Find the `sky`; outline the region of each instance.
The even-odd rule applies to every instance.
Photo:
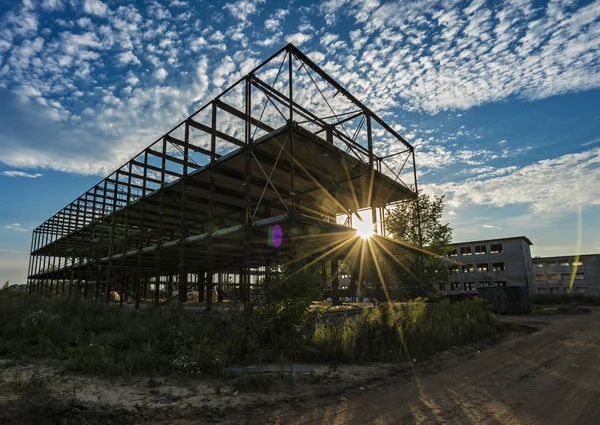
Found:
[[[452,224],[454,242],[522,235],[531,238],[533,255],[559,255],[600,252],[600,1],[458,1],[450,0],[394,1],[372,0],[280,1],[258,0],[223,1],[175,0],[127,2],[107,0],[0,0],[0,282],[25,283],[32,230],[288,42],[292,42],[415,145],[420,188],[428,194],[446,194],[444,220]]]

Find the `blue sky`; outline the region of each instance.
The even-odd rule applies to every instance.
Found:
[[[600,1],[425,1],[331,0],[320,2],[245,0],[219,3],[193,0],[173,0],[134,2],[87,0],[0,1],[0,281],[25,282],[31,230],[287,42],[295,44],[409,139],[416,146],[421,188],[429,193],[447,194],[446,218],[454,229],[454,241],[520,235],[530,236],[536,256],[600,252]]]

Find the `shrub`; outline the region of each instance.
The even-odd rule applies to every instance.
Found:
[[[453,303],[446,301],[432,302],[422,299],[365,309],[361,316],[334,321],[308,314],[307,298],[295,297],[286,291],[266,296],[252,313],[236,313],[183,311],[179,313],[166,309],[143,308],[136,310],[91,301],[62,299],[52,300],[14,294],[0,295],[0,355],[14,359],[29,358],[48,358],[64,360],[67,367],[79,371],[102,375],[159,375],[173,373],[220,376],[228,366],[255,363],[297,361],[342,363],[380,361],[393,362],[422,357],[451,346],[468,343],[491,335],[499,329],[492,315],[485,307],[483,301],[476,299]],[[283,286],[294,283],[290,280],[281,282]]]

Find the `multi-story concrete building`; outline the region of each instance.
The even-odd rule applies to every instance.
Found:
[[[439,288],[442,294],[461,292],[475,292],[478,287],[495,286],[524,286],[531,288],[534,276],[530,247],[532,243],[526,236],[504,238],[455,243],[450,246],[451,250],[448,256],[448,263],[452,273],[451,284],[441,284]]]
[[[537,257],[533,259],[533,263],[535,279],[533,285],[536,294],[552,294],[575,293],[593,295],[600,295],[600,254],[590,254],[592,255],[543,257]]]

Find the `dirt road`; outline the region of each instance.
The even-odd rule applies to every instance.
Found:
[[[532,334],[506,339],[497,345],[471,356],[450,362],[444,370],[434,373],[414,371],[412,379],[400,378],[377,388],[356,393],[340,394],[338,398],[328,400],[315,398],[299,405],[282,408],[254,409],[232,419],[232,423],[261,424],[439,424],[538,424],[542,425],[600,424],[600,309],[594,308],[590,314],[566,316],[553,316],[534,318],[507,318],[512,321],[547,322]]]

